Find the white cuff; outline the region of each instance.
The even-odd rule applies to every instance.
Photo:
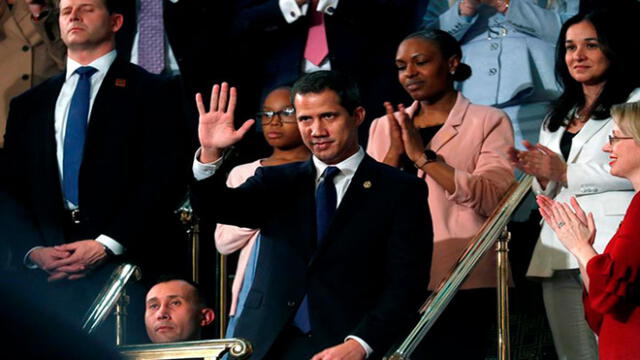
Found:
[[[38,266],[34,263],[31,260],[29,256],[31,252],[37,249],[45,247],[43,246],[37,246],[32,248],[26,253],[26,254],[23,259],[23,264],[29,269],[38,269]]]
[[[373,353],[373,349],[362,339],[358,337],[353,335],[350,335],[345,338],[345,341],[351,339],[355,340],[357,342],[362,346],[366,353],[365,358],[369,358],[372,353]]]
[[[340,0],[319,0],[318,5],[316,9],[317,11],[325,13],[327,15],[333,15],[338,5],[339,1]]]
[[[110,250],[114,255],[122,255],[126,249],[118,242],[112,238],[106,235],[102,234],[101,234],[94,240],[100,243]]]
[[[287,23],[292,23],[298,19],[302,16],[306,15],[309,5],[306,3],[299,7],[295,0],[279,0],[279,6],[284,17]]]
[[[194,158],[192,169],[195,179],[199,181],[210,177],[214,175],[218,168],[221,166],[223,157],[211,163],[203,163],[198,160],[199,156],[200,158],[201,149],[200,147],[196,152]]]

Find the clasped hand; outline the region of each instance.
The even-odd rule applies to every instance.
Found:
[[[29,256],[31,260],[40,268],[50,274],[48,281],[56,281],[64,279],[73,280],[79,279],[85,277],[89,271],[98,266],[106,259],[107,255],[105,248],[102,244],[94,240],[83,240],[57,246],[39,248],[32,251]]]

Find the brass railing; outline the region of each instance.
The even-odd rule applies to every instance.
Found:
[[[140,276],[140,271],[137,266],[130,264],[121,264],[115,269],[110,278],[96,298],[85,315],[82,328],[89,333],[94,332],[106,320],[114,306],[116,309],[116,345],[120,345],[124,343],[125,334],[126,310],[126,306],[128,302],[128,297],[125,292],[126,285],[132,280],[139,280]]]
[[[520,181],[512,185],[494,211],[469,244],[454,266],[449,274],[429,297],[420,309],[422,316],[418,323],[400,345],[387,359],[394,360],[407,360],[444,310],[465,280],[481,259],[498,239],[498,263],[497,267],[498,285],[497,291],[498,299],[498,359],[505,360],[509,359],[508,298],[509,267],[507,254],[509,237],[506,227],[512,214],[530,189],[533,177],[525,174]]]
[[[192,281],[200,283],[200,228],[199,219],[194,215],[188,195],[185,201],[176,212],[181,222],[186,227],[186,238],[190,248]],[[219,295],[214,306],[218,325],[217,334],[220,338],[224,337],[228,321],[227,300],[227,257],[221,254],[217,253],[216,258],[215,279],[215,287]]]
[[[207,340],[180,342],[161,344],[150,344],[121,346],[118,348],[123,358],[133,360],[174,359],[203,358],[207,360],[214,360],[221,359],[223,355],[228,353],[232,359],[247,359],[253,351],[251,345],[247,340],[235,338],[221,340]]]

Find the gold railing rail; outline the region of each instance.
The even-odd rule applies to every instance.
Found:
[[[512,185],[503,197],[501,201],[462,254],[453,267],[449,275],[440,283],[436,289],[428,298],[420,309],[422,316],[418,323],[394,352],[386,359],[395,360],[408,360],[415,349],[444,310],[465,280],[481,259],[491,248],[497,240],[499,241],[497,275],[498,273],[498,359],[503,360],[509,359],[508,301],[508,258],[507,258],[509,235],[506,230],[506,226],[513,212],[531,188],[533,177],[525,174],[520,180]]]
[[[214,340],[207,340],[180,342],[161,344],[150,344],[121,346],[117,347],[124,359],[134,360],[173,359],[203,358],[207,360],[212,360],[221,359],[224,354],[229,353],[232,359],[246,359],[252,354],[252,346],[248,341],[238,338],[230,338],[232,339]]]
[[[85,315],[82,328],[89,333],[94,332],[106,319],[114,307],[117,307],[116,316],[116,344],[119,345],[124,342],[124,337],[126,312],[125,309],[128,298],[125,292],[126,285],[132,280],[139,280],[141,275],[138,267],[134,265],[125,263],[118,266],[113,272],[110,278],[96,298]]]

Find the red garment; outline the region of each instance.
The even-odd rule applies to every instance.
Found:
[[[601,360],[613,359],[617,360],[630,359],[640,359],[640,279],[638,275],[640,271],[640,196],[637,192],[633,198],[618,230],[607,246],[603,254],[593,257],[587,264],[587,271],[589,278],[589,290],[584,297],[584,305],[587,320],[590,326],[599,336],[599,351]]]

